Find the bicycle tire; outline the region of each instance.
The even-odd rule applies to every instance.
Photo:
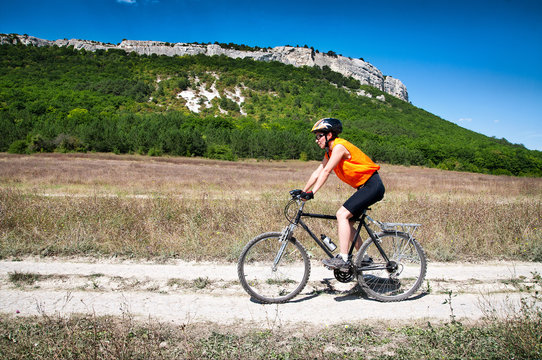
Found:
[[[367,239],[362,245],[355,259],[355,264],[358,270],[358,283],[368,296],[377,300],[384,302],[400,301],[408,298],[419,289],[426,275],[427,263],[425,252],[419,243],[407,233],[399,232],[384,232],[377,234],[380,244],[389,258],[390,262],[386,263],[376,246],[372,238]]]
[[[305,249],[295,238],[291,238],[286,245],[283,255],[276,269],[273,271],[273,263],[282,243],[280,240],[281,232],[269,232],[258,235],[245,246],[239,258],[237,269],[240,282],[246,292],[261,303],[283,303],[289,301],[300,293],[307,283],[311,271],[309,258]]]

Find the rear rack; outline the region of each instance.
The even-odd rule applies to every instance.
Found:
[[[367,219],[377,226],[381,228],[381,230],[387,233],[404,233],[408,234],[410,238],[413,238],[414,233],[421,224],[413,223],[395,223],[376,221],[371,218],[372,217],[367,216]]]
[[[406,233],[412,238],[414,234],[414,233],[421,224],[411,223],[395,223],[379,222],[379,225],[381,229],[385,232],[390,233],[390,232],[395,233],[401,232]]]

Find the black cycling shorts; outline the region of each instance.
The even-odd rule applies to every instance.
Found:
[[[383,199],[385,191],[385,188],[377,171],[367,180],[367,182],[359,187],[357,191],[342,205],[356,217],[359,217],[364,210],[373,204]]]

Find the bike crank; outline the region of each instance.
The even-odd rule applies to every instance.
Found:
[[[351,266],[347,271],[343,271],[339,269],[335,269],[334,271],[334,275],[336,279],[340,282],[345,283],[351,282],[355,274]]]

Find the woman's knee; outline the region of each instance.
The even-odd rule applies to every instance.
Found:
[[[353,217],[353,214],[347,209],[343,206],[337,211],[336,216],[338,220],[348,220]]]

